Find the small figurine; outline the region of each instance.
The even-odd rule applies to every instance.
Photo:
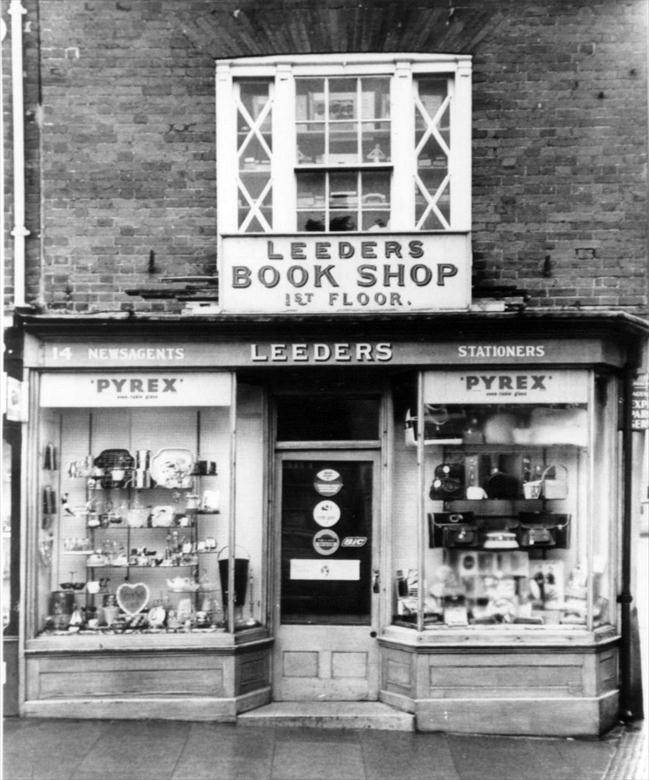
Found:
[[[366,159],[367,159],[375,163],[378,163],[386,160],[387,156],[382,150],[379,144],[376,144],[370,152],[366,155]]]

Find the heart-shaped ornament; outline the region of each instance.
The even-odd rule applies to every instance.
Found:
[[[127,615],[132,616],[136,615],[146,607],[150,597],[150,592],[148,586],[144,583],[128,584],[130,583],[123,583],[116,589],[116,599],[119,606]]]

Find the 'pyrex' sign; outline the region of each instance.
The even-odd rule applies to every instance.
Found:
[[[41,385],[41,407],[121,407],[144,406],[228,406],[231,402],[232,391],[231,375],[227,372],[201,373],[160,373],[148,372],[126,373],[61,373],[43,374]]]
[[[448,372],[426,372],[424,379],[424,402],[429,404],[524,403],[586,403],[588,399],[588,385],[586,372],[575,370],[553,370],[546,366],[541,368],[521,371],[497,370],[484,370],[480,369]]]
[[[245,312],[282,313],[395,312],[466,309],[470,303],[470,257],[468,236],[464,234],[389,233],[333,234],[309,234],[258,236],[223,236],[221,245],[219,278],[222,310],[229,312]]]

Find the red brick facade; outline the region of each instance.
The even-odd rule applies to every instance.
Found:
[[[171,308],[171,303],[128,296],[124,290],[159,285],[162,275],[212,274],[216,259],[216,214],[214,58],[278,53],[392,51],[471,54],[473,58],[473,265],[475,285],[508,285],[529,291],[529,305],[545,307],[594,306],[647,314],[647,19],[646,0],[462,0],[198,0],[24,0],[27,222],[27,302],[40,302],[47,310],[76,312]],[[6,170],[11,173],[10,34],[4,44]],[[12,301],[11,176],[6,175],[6,299]]]

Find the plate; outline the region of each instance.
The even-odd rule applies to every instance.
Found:
[[[176,488],[189,487],[186,483],[192,473],[194,459],[192,453],[186,449],[162,449],[151,460],[150,474],[158,485],[167,488]]]

